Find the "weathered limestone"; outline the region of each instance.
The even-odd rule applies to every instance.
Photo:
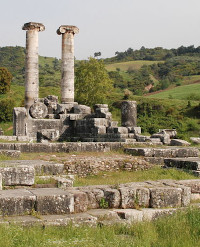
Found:
[[[61,25],[57,31],[57,34],[62,35],[62,70],[61,91],[61,102],[63,103],[67,103],[74,102],[74,34],[77,34],[79,31],[78,27],[66,25]]]
[[[0,155],[4,155],[10,157],[18,158],[20,156],[21,152],[16,150],[0,150]]]
[[[184,158],[168,158],[164,159],[164,162],[166,167],[174,167],[182,169],[195,170],[200,170],[200,159],[197,157],[192,157],[188,158],[186,157]]]
[[[198,144],[200,144],[200,138],[198,137],[190,137],[190,139],[193,143]]]
[[[150,202],[150,207],[153,208],[173,207],[181,207],[182,205],[182,189],[180,188],[162,187],[158,187],[156,188],[150,188],[150,195],[151,193]]]
[[[27,109],[38,99],[39,87],[39,83],[38,62],[38,32],[43,31],[45,30],[45,26],[41,23],[29,22],[30,23],[25,23],[22,29],[27,31],[26,34],[26,60],[25,89],[25,106]]]
[[[2,128],[0,128],[0,136],[3,136],[4,134],[4,130],[3,132]]]
[[[37,103],[32,104],[29,111],[31,116],[32,117],[37,119],[41,119],[46,117],[48,112],[48,109],[46,105],[40,102],[35,102]]]
[[[74,196],[68,192],[65,191],[60,189],[48,188],[45,188],[41,189],[30,189],[31,193],[36,196],[37,203],[36,204],[36,211],[42,214],[60,214],[73,213],[74,211]]]
[[[37,197],[27,190],[23,189],[18,189],[16,190],[12,189],[10,190],[4,190],[0,191],[0,203],[1,215],[17,215],[30,214],[34,209],[35,202]]]
[[[121,118],[122,126],[127,127],[136,127],[137,125],[137,102],[135,101],[123,101],[121,105]]]
[[[170,143],[171,146],[189,146],[190,144],[190,143],[184,140],[178,139],[172,139]]]
[[[182,158],[187,157],[198,157],[199,153],[199,152],[198,148],[178,148],[168,147],[166,148],[126,148],[125,151],[126,153],[131,154],[135,156],[155,157],[164,157],[168,158],[172,157],[174,158],[178,157]]]
[[[30,186],[34,184],[35,169],[31,166],[23,165],[17,165],[19,166],[4,167],[0,167],[0,172],[2,175],[3,184],[6,186],[19,185],[23,185]]]

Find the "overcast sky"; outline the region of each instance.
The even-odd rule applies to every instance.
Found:
[[[103,57],[113,57],[116,51],[125,51],[130,47],[137,50],[143,46],[147,48],[153,48],[159,46],[166,48],[176,48],[182,45],[187,46],[191,45],[200,46],[200,0],[0,0],[0,47],[7,46],[25,46],[25,32],[21,28],[23,24],[30,21],[43,23],[47,29],[43,32],[39,33],[39,54],[45,56],[56,57],[60,58],[61,54],[61,37],[56,34],[57,28],[61,25],[75,25],[81,30],[75,37],[75,55],[77,59],[86,59],[94,54],[94,52],[101,52]]]

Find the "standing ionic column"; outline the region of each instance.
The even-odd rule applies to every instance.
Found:
[[[28,110],[32,104],[38,99],[39,95],[39,79],[38,58],[38,32],[43,31],[45,30],[45,26],[41,23],[29,22],[30,23],[25,23],[22,29],[27,31],[26,34],[26,56],[25,77],[25,106]]]
[[[57,31],[57,34],[61,35],[62,33],[62,69],[61,74],[62,72],[61,85],[61,103],[69,103],[74,102],[74,34],[78,34],[79,30],[76,26],[61,25]]]

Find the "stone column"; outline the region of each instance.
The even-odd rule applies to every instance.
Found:
[[[78,34],[79,30],[76,26],[61,25],[57,31],[57,34],[60,35],[62,34],[62,69],[61,74],[62,72],[61,83],[61,103],[64,104],[70,103],[74,102],[74,34]]]
[[[45,30],[45,26],[41,23],[29,22],[30,23],[25,23],[22,29],[27,31],[26,34],[26,56],[25,77],[25,106],[28,110],[32,104],[36,101],[37,101],[39,93],[39,79],[38,58],[38,32],[43,31]]]
[[[125,127],[136,127],[137,125],[137,102],[135,101],[123,101],[121,105],[121,125]]]

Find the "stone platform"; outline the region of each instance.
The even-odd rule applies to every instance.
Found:
[[[145,160],[151,163],[156,164],[160,164],[164,165],[165,163],[164,159],[165,160],[167,158],[192,158],[198,158],[199,154],[199,150],[198,148],[188,147],[172,147],[166,146],[168,147],[160,148],[149,147],[141,148],[125,148],[125,153],[130,154],[134,156],[141,156],[145,158]]]
[[[40,215],[71,214],[84,213],[91,209],[99,209],[106,208],[119,210],[120,209],[154,208],[176,208],[190,206],[191,199],[195,198],[195,199],[199,198],[200,190],[200,179],[196,179],[194,180],[183,180],[179,181],[171,180],[164,180],[128,183],[126,184],[121,184],[117,186],[105,185],[68,188],[64,189],[56,188],[36,188],[18,189],[0,190],[0,211],[2,216],[30,215],[34,212]]]

